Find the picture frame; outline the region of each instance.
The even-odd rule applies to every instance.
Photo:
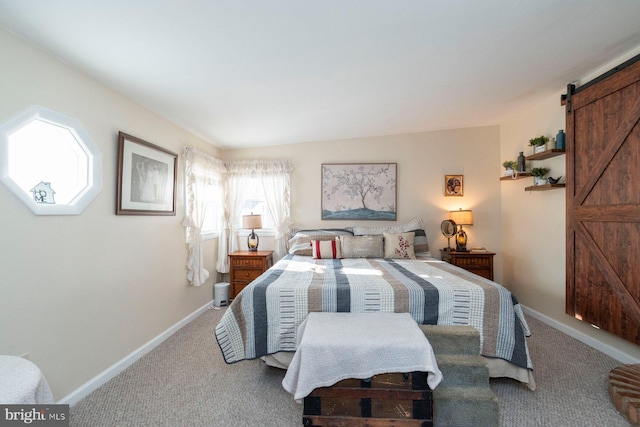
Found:
[[[116,208],[116,215],[176,215],[176,198],[177,154],[124,132],[119,132],[118,137],[117,195]]]
[[[321,220],[397,220],[397,163],[322,163],[321,168],[322,179],[321,186]]]
[[[460,197],[464,195],[464,182],[463,175],[445,175],[444,180],[444,193],[446,197]]]

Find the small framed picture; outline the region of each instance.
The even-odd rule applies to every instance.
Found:
[[[445,175],[444,182],[444,190],[445,196],[463,196],[463,175]]]
[[[116,215],[175,215],[176,183],[177,159],[178,155],[148,142],[119,131],[118,143],[117,198]]]

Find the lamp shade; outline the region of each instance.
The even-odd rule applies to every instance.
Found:
[[[457,211],[450,211],[450,219],[454,221],[458,225],[473,225],[473,217],[472,210],[463,210],[461,209]]]
[[[255,214],[251,214],[249,215],[243,215],[243,219],[242,226],[245,229],[261,229],[262,227],[261,215]]]

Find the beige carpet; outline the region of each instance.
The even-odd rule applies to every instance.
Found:
[[[246,361],[230,365],[224,363],[213,334],[214,328],[225,309],[207,311],[129,368],[71,408],[71,426],[107,426],[238,426],[293,427],[302,425],[302,408],[281,386],[284,371],[268,367],[259,361]],[[538,389],[534,392],[514,381],[503,379],[492,380],[492,388],[500,403],[501,426],[556,426],[565,427],[604,426],[613,427],[630,425],[616,410],[609,398],[607,390],[607,374],[618,362],[538,321],[529,317],[528,321],[533,333],[529,343]]]

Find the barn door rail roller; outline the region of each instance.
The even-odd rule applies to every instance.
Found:
[[[562,95],[561,96],[561,105],[567,105],[566,112],[567,114],[571,114],[572,110],[571,98],[574,95],[601,81],[636,62],[640,61],[640,53],[630,59],[615,67],[605,73],[578,87],[572,83],[567,85],[567,93]]]

